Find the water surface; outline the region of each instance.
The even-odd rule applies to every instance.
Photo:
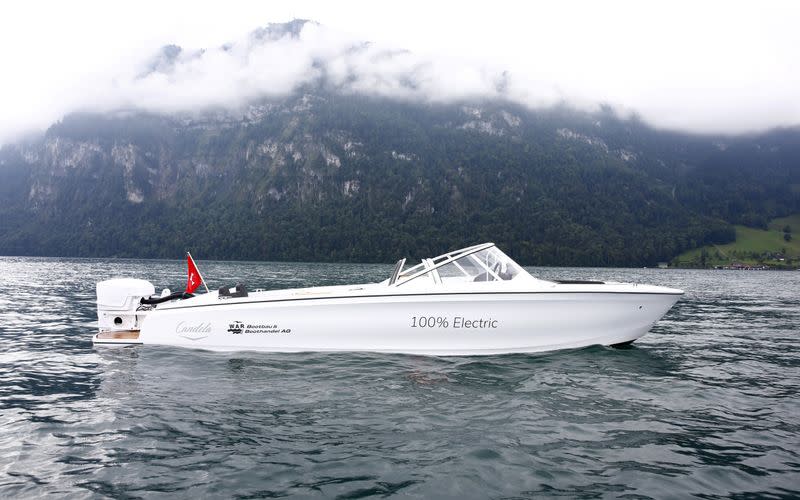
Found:
[[[179,261],[0,258],[0,461],[0,497],[199,497],[341,497],[398,496],[478,498],[562,496],[635,498],[751,496],[791,497],[800,495],[800,272],[765,272],[604,269],[529,269],[544,278],[634,281],[684,288],[688,293],[656,327],[630,349],[592,348],[545,354],[478,357],[431,357],[378,354],[316,354],[218,353],[152,346],[92,348],[90,337],[96,328],[94,282],[116,276],[140,277],[178,290],[185,281],[185,265]],[[202,272],[215,285],[244,281],[252,288],[279,288],[383,280],[393,266],[356,265],[199,262]]]

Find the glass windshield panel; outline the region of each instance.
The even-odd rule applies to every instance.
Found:
[[[479,263],[485,268],[485,272],[476,277],[474,281],[491,281],[500,280],[505,281],[510,280],[520,274],[520,269],[513,261],[497,248],[493,247],[468,256],[470,258]]]
[[[511,280],[524,272],[517,264],[496,247],[492,247],[487,249],[461,257],[438,268],[437,270],[443,282],[452,281],[504,281]]]
[[[449,278],[459,278],[463,281],[471,281],[476,276],[485,271],[475,260],[464,257],[439,267],[437,270],[442,279]]]
[[[409,267],[406,265],[399,273],[397,281],[402,282],[423,269],[424,267],[424,263],[420,263]]]

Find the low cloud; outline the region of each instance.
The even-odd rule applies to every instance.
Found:
[[[451,58],[434,58],[361,41],[315,23],[295,21],[287,24],[275,24],[222,47],[201,50],[185,49],[173,46],[164,47],[158,55],[139,62],[117,75],[97,94],[83,107],[104,110],[131,107],[160,112],[190,111],[212,107],[239,106],[259,97],[285,95],[305,85],[320,84],[338,92],[367,94],[393,98],[441,102],[477,98],[506,98],[531,106],[550,105],[566,98],[551,87],[516,78],[505,69]]]
[[[657,60],[640,62],[650,69],[646,79],[627,78],[626,65],[640,64],[637,60],[624,61],[624,55],[609,54],[608,71],[603,72],[604,61],[595,62],[595,79],[556,60],[557,49],[545,49],[495,63],[455,54],[423,54],[380,43],[368,43],[344,32],[312,22],[295,21],[284,24],[272,24],[219,47],[203,48],[168,46],[155,53],[150,49],[64,83],[50,82],[58,88],[46,98],[14,109],[13,104],[0,126],[0,143],[13,139],[22,130],[45,127],[65,114],[77,110],[101,111],[136,109],[165,113],[192,112],[210,108],[241,106],[256,98],[283,96],[303,86],[322,83],[334,91],[434,102],[449,102],[457,100],[503,98],[533,108],[563,103],[590,111],[607,104],[623,114],[633,111],[654,126],[691,132],[736,133],[800,124],[800,102],[796,85],[797,75],[791,72],[776,82],[766,75],[739,85],[724,86],[712,79],[698,77],[703,71],[712,73],[701,60],[696,69],[667,78],[668,67],[659,75]]]

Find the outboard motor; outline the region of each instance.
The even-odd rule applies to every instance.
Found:
[[[121,331],[140,330],[146,311],[139,311],[141,298],[149,297],[155,293],[155,288],[153,284],[145,280],[129,278],[119,278],[98,282],[96,287],[97,295],[98,324],[101,331]]]

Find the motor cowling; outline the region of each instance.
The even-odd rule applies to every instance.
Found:
[[[145,280],[129,278],[119,278],[98,282],[96,287],[97,297],[98,324],[101,331],[116,331],[139,330],[146,313],[145,311],[138,311],[141,299],[145,297],[149,297],[155,293],[155,288],[153,284]]]

